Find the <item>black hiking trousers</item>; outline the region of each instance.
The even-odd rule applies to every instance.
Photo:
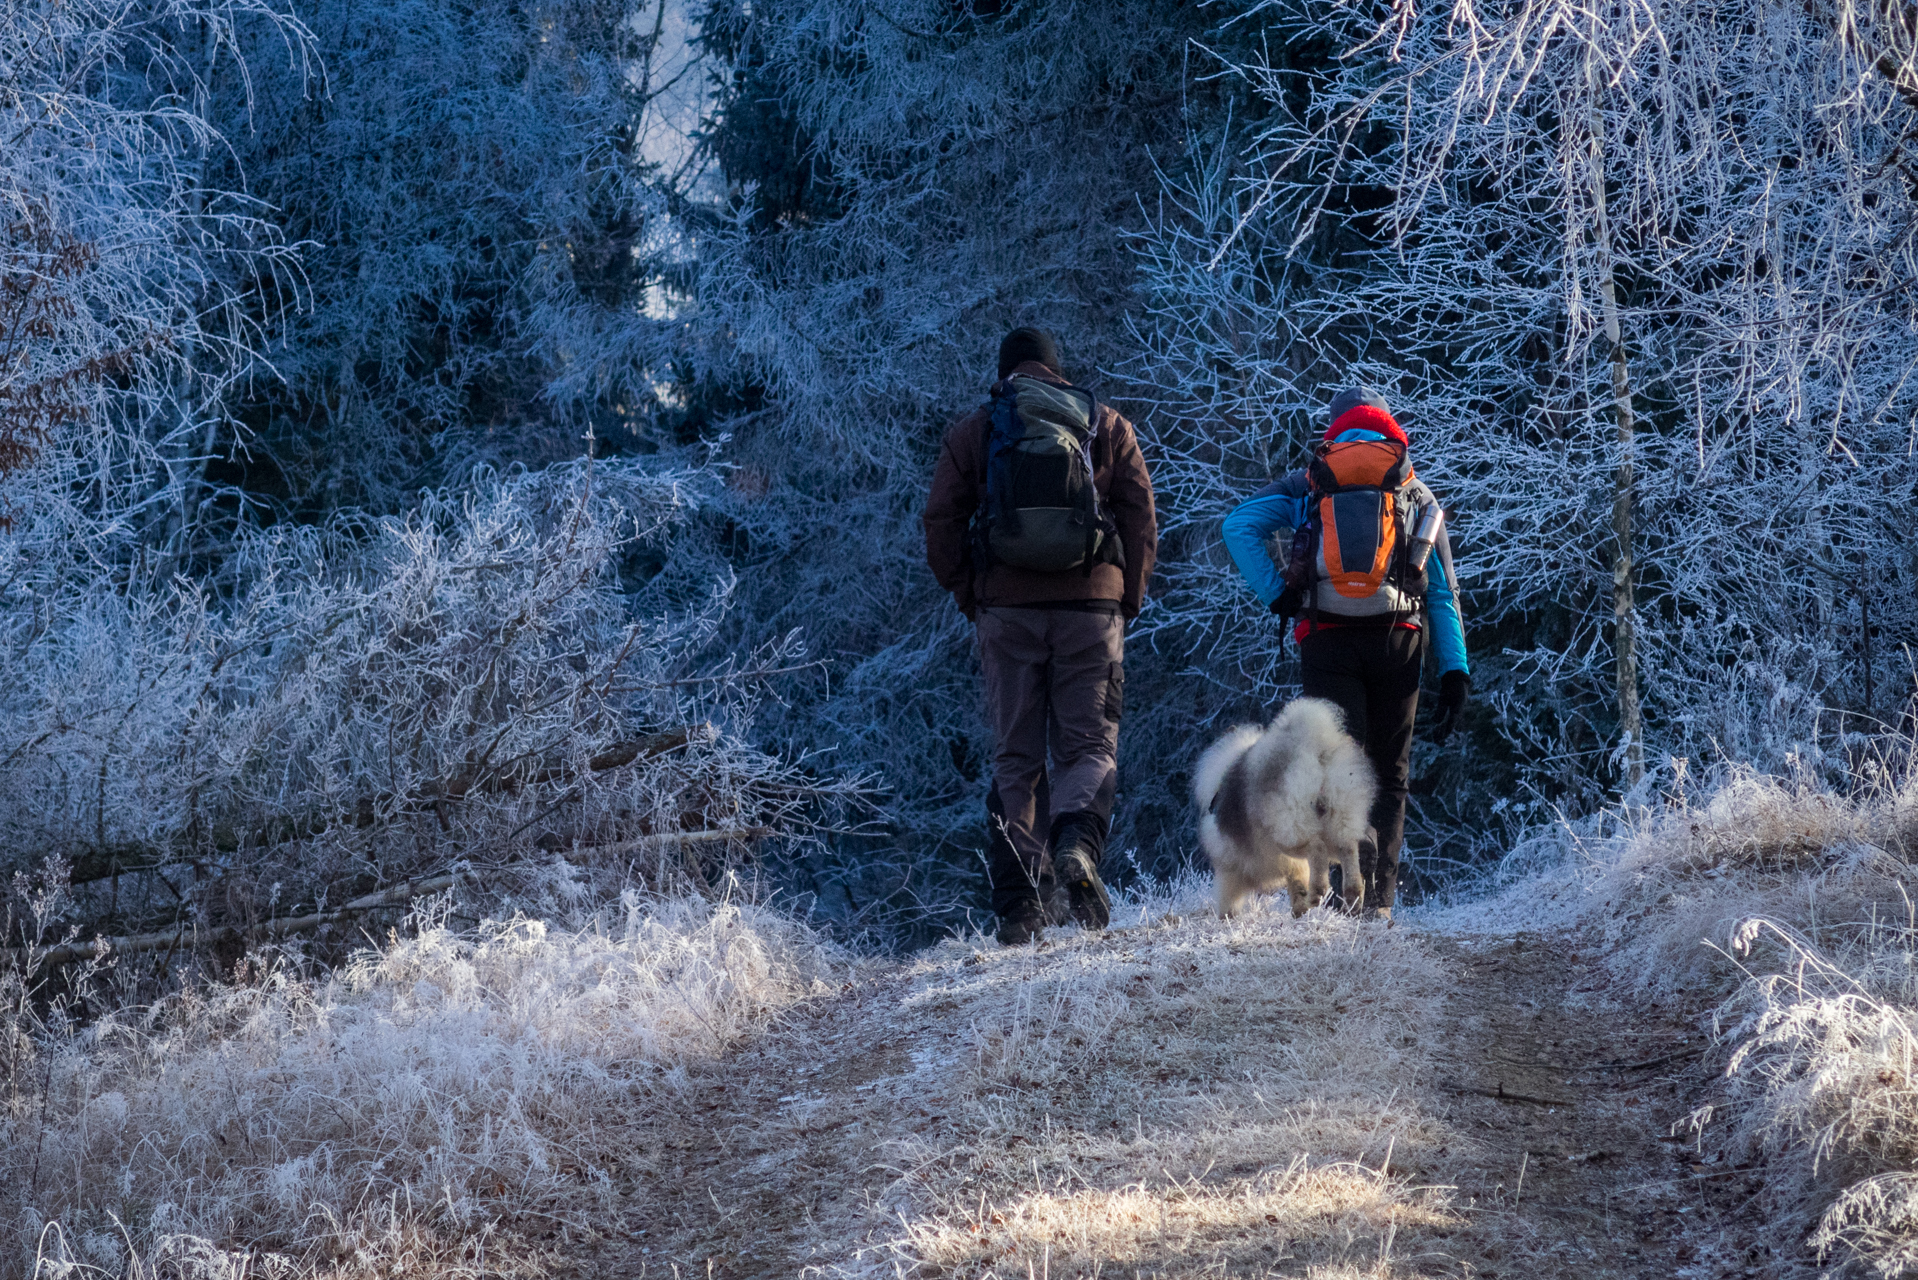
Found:
[[[1366,908],[1394,906],[1408,791],[1409,765],[1423,656],[1423,631],[1401,626],[1332,626],[1308,633],[1300,643],[1303,695],[1330,700],[1343,710],[1347,728],[1375,767],[1379,788],[1371,815],[1373,838],[1360,844],[1360,870],[1367,883]]]

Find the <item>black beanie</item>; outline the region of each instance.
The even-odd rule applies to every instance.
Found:
[[[1029,361],[1038,361],[1056,373],[1060,372],[1059,359],[1055,342],[1051,335],[1037,328],[1021,327],[1010,332],[1000,344],[998,360],[998,376],[1003,381],[1019,364]]]

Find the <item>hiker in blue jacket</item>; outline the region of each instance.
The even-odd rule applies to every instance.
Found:
[[[1434,494],[1411,473],[1407,436],[1380,395],[1367,389],[1346,389],[1335,395],[1329,410],[1330,423],[1311,465],[1267,485],[1226,517],[1222,536],[1250,589],[1281,619],[1297,618],[1304,695],[1334,701],[1376,770],[1380,787],[1372,813],[1373,834],[1359,849],[1367,915],[1389,921],[1395,902],[1413,730],[1426,645],[1434,647],[1441,677],[1433,739],[1442,742],[1457,724],[1471,687],[1449,539]]]

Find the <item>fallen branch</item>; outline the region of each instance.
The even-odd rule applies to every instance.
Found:
[[[708,722],[615,743],[586,762],[587,773],[597,774],[623,767],[637,760],[652,758],[691,743],[711,742],[718,735]],[[420,794],[423,799],[441,795],[460,800],[476,790],[487,793],[519,790],[526,786],[538,786],[574,779],[576,772],[566,767],[551,767],[519,780],[501,769],[483,769],[477,774],[459,774],[444,784],[429,785]]]
[[[1631,1063],[1617,1062],[1596,1064],[1590,1069],[1597,1071],[1631,1071],[1651,1068],[1675,1061],[1695,1058],[1703,1055],[1710,1046],[1702,1045],[1697,1047],[1685,1048],[1657,1057]]]
[[[61,943],[41,951],[27,948],[11,948],[2,953],[10,965],[19,966],[33,960],[49,968],[110,955],[172,950],[184,946],[203,946],[238,940],[258,941],[309,932],[372,910],[407,903],[412,899],[451,888],[464,878],[460,873],[411,881],[352,900],[338,908],[299,916],[273,918],[251,925],[227,925],[210,928],[188,926],[128,937],[97,937],[92,940]]]
[[[454,775],[449,781],[430,783],[398,802],[400,812],[416,806],[572,782],[582,774],[571,766],[555,766],[517,777],[507,768],[484,768]],[[68,883],[76,886],[124,875],[141,874],[194,865],[195,859],[183,853],[149,845],[127,845],[116,849],[82,852],[71,859]],[[614,743],[585,762],[585,774],[596,775],[619,769],[638,761],[649,760],[688,745],[713,741],[717,734],[710,724],[702,723]],[[392,796],[364,798],[352,814],[335,814],[328,818],[280,824],[278,832],[260,832],[248,848],[251,852],[309,839],[338,824],[362,829],[376,824],[380,812],[396,805]],[[223,854],[238,852],[242,846],[238,841],[217,851]]]
[[[1444,1082],[1446,1087],[1455,1092],[1485,1097],[1497,1100],[1535,1105],[1561,1107],[1574,1107],[1576,1103],[1567,1100],[1544,1098],[1506,1091],[1501,1083],[1496,1089],[1465,1085],[1454,1082]]]
[[[335,909],[296,916],[274,918],[251,925],[227,925],[210,928],[186,926],[144,934],[61,943],[41,951],[14,947],[0,952],[7,964],[18,967],[33,959],[47,969],[109,955],[171,950],[186,946],[202,946],[243,939],[253,941],[279,938],[316,930],[366,912],[407,903],[414,898],[455,886],[464,876],[455,874],[414,880],[357,898]],[[660,833],[601,845],[579,846],[561,853],[566,860],[581,865],[602,857],[616,857],[669,847],[722,842],[744,842],[772,836],[773,828],[755,826]]]
[[[629,840],[596,845],[581,845],[566,851],[561,855],[571,862],[582,864],[600,857],[615,857],[668,847],[719,842],[744,842],[766,838],[774,833],[772,827],[750,827],[658,833]]]

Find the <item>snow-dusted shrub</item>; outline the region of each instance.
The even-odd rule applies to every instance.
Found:
[[[769,832],[850,793],[846,785],[746,747],[755,671],[803,665],[795,638],[712,671],[694,665],[727,608],[730,579],[722,567],[673,547],[671,534],[708,492],[703,473],[586,462],[480,478],[462,490],[426,494],[412,515],[308,527],[281,526],[243,538],[232,553],[224,599],[195,583],[126,571],[117,590],[68,548],[57,504],[36,504],[0,549],[0,735],[13,746],[0,760],[0,826],[10,848],[70,860],[83,913],[112,916],[111,934],[166,923],[249,922],[461,864],[482,866],[613,844],[616,863],[638,862],[645,875],[678,874],[683,830]]]
[[[1729,1034],[1736,1047],[1727,1067],[1736,1139],[1767,1157],[1772,1195],[1807,1233],[1805,1241],[1823,1260],[1841,1263],[1840,1269],[1895,1278],[1918,1266],[1918,1119],[1918,931],[1909,920],[1870,928],[1844,945],[1821,949],[1798,931],[1761,917],[1740,925],[1732,949],[1743,956],[1762,948],[1770,960],[1720,1013],[1735,1021]]]
[[[1871,833],[1871,812],[1856,802],[1801,778],[1788,780],[1736,768],[1699,809],[1679,808],[1641,837],[1647,861],[1656,860],[1669,872],[1696,874],[1735,869],[1781,872],[1821,866],[1848,844],[1867,839]]]
[[[1603,940],[1604,964],[1615,982],[1641,996],[1694,1009],[1708,1008],[1729,997],[1747,977],[1726,951],[1740,922],[1762,915],[1826,947],[1873,922],[1904,917],[1908,895],[1918,895],[1918,871],[1902,835],[1918,784],[1911,774],[1911,740],[1886,738],[1847,772],[1841,762],[1803,762],[1784,775],[1765,774],[1743,765],[1723,765],[1695,779],[1683,760],[1665,763],[1667,793],[1654,804],[1625,805],[1535,828],[1499,864],[1455,887],[1417,917],[1426,925],[1475,932],[1517,928],[1557,933],[1587,929]]]
[[[40,1250],[49,1276],[73,1261],[121,1275],[130,1257],[198,1251],[217,1261],[331,1266],[348,1275],[423,1272],[490,1238],[557,1224],[605,1229],[630,1185],[620,1165],[653,1135],[642,1121],[685,1083],[679,1068],[718,1053],[779,1009],[820,989],[842,960],[788,917],[737,903],[633,896],[581,931],[518,916],[457,934],[443,922],[444,904],[421,906],[409,931],[322,979],[303,977],[284,967],[175,998],[146,1013],[109,1013],[79,1035],[44,1025],[0,1106],[0,1276],[19,1277]]]

